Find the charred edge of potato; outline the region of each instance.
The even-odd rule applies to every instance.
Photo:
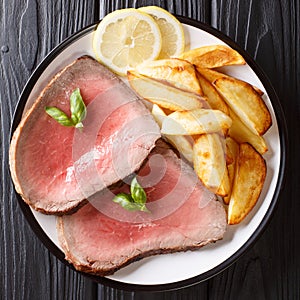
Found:
[[[205,46],[193,49],[182,54],[180,58],[184,59],[190,62],[199,67],[214,68],[229,65],[243,65],[247,63],[242,56],[235,50],[225,45],[208,45],[210,46]]]

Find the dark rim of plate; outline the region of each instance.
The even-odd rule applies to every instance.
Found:
[[[235,253],[225,261],[211,270],[194,277],[178,282],[164,284],[146,285],[133,284],[125,283],[104,277],[101,277],[80,272],[83,275],[93,280],[98,283],[115,288],[130,291],[162,291],[173,290],[182,288],[197,284],[214,276],[223,271],[235,262],[258,238],[266,227],[269,222],[278,202],[277,200],[282,189],[285,176],[285,170],[287,147],[287,133],[285,120],[281,106],[275,91],[270,82],[261,69],[247,52],[240,47],[230,38],[221,32],[204,23],[190,19],[186,17],[176,16],[182,23],[192,26],[207,32],[223,41],[242,55],[261,81],[265,88],[271,101],[277,120],[282,154],[280,161],[280,166],[277,185],[270,205],[262,221],[256,230],[244,245]],[[11,136],[17,127],[21,119],[24,108],[31,91],[42,74],[48,66],[60,53],[77,40],[90,33],[96,28],[97,22],[84,28],[67,39],[52,50],[40,64],[29,79],[21,95],[15,112],[10,135]],[[29,206],[28,206],[17,193],[17,198],[20,206],[27,220],[35,233],[47,248],[60,260],[75,271],[74,267],[64,259],[64,254],[51,240],[43,230],[34,216]]]

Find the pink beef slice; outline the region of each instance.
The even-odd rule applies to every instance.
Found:
[[[83,56],[74,61],[55,76],[46,87],[23,118],[13,135],[10,148],[10,166],[12,177],[16,190],[31,207],[46,214],[60,214],[73,212],[85,203],[87,198],[93,194],[127,176],[139,168],[154,146],[156,141],[160,136],[159,128],[140,98],[121,80],[114,74],[91,57]],[[83,100],[87,107],[87,116],[84,122],[83,130],[62,126],[45,113],[45,106],[54,106],[59,108],[70,115],[70,94],[79,87]]]
[[[152,255],[197,249],[209,243],[222,239],[226,229],[226,214],[222,204],[217,200],[215,196],[203,187],[191,167],[177,156],[165,143],[159,140],[156,147],[151,153],[147,161],[138,173],[138,180],[145,188],[147,195],[147,207],[151,213],[128,211],[112,201],[114,194],[121,192],[129,192],[129,186],[125,184],[110,191],[106,190],[96,197],[88,204],[78,210],[75,214],[58,217],[57,224],[58,235],[66,259],[75,266],[77,270],[103,276],[112,274],[119,269],[136,260]],[[155,177],[160,179],[155,181]]]

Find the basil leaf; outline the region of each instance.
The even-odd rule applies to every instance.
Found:
[[[146,194],[144,190],[140,185],[137,180],[135,176],[131,182],[131,186],[130,188],[131,194],[121,193],[117,194],[113,199],[114,202],[120,204],[123,208],[128,210],[131,211],[137,211],[137,210],[146,212],[150,212],[146,206],[145,204],[147,199],[147,198]]]
[[[82,129],[83,128],[83,124],[84,123],[80,122],[76,124],[75,127],[76,128]]]
[[[76,128],[82,129],[83,127],[82,121],[86,118],[87,110],[84,102],[80,93],[79,87],[72,92],[72,93],[70,97],[70,105],[71,117],[69,118],[64,112],[59,109],[55,107],[45,107],[45,109],[46,113],[56,120],[56,121],[62,125],[67,126],[73,126]]]
[[[145,204],[141,204],[143,205],[139,205],[139,210],[141,211],[150,213],[151,211],[147,208]]]
[[[131,187],[130,189],[131,195],[135,203],[144,204],[146,203],[147,198],[146,194],[144,190],[138,182],[136,178],[135,176],[131,182]]]
[[[86,115],[86,107],[82,98],[79,88],[76,88],[72,93],[70,97],[70,104],[71,118],[76,128],[82,128],[83,126],[81,122],[85,119]]]
[[[64,126],[74,126],[74,124],[72,120],[62,111],[59,109],[55,107],[45,107],[45,109],[46,113],[59,123]]]
[[[139,204],[134,203],[132,198],[129,194],[123,193],[119,193],[113,198],[113,202],[117,203],[127,210],[132,211],[140,210],[140,208]]]

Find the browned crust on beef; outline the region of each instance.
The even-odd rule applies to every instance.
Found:
[[[54,210],[48,211],[42,208],[36,206],[30,203],[28,203],[22,198],[25,202],[37,211],[47,215],[53,215],[58,216],[69,215],[74,213],[78,211],[78,210],[89,202],[87,199],[80,200],[74,201],[70,201],[67,203],[75,203],[71,206],[66,208],[67,209],[61,210],[60,207],[58,211]]]
[[[30,108],[23,117],[20,122],[12,137],[9,150],[9,164],[11,175],[15,188],[16,192],[19,193],[23,200],[29,205],[36,210],[46,214],[61,214],[70,213],[74,212],[86,203],[87,201],[78,200],[76,201],[71,201],[69,206],[66,207],[65,210],[57,212],[56,210],[51,211],[38,207],[32,203],[30,199],[25,196],[17,174],[16,156],[16,152],[18,145],[19,138],[22,132],[23,128],[31,114],[39,104],[42,100],[45,93],[50,88],[54,81],[56,81],[61,75],[63,73],[69,68],[73,65],[80,60],[89,59],[91,58],[88,56],[82,56],[75,60],[70,64],[68,65],[55,75],[43,90]]]
[[[16,192],[20,195],[24,202],[30,206],[35,210],[40,212],[44,214],[62,216],[60,215],[71,214],[75,212],[80,208],[85,205],[88,201],[87,199],[71,199],[63,205],[54,205],[51,207],[44,206],[44,207],[40,205],[40,202],[34,203],[30,197],[26,194],[18,177],[17,151],[19,144],[20,137],[22,133],[24,127],[34,110],[40,105],[44,97],[47,92],[55,82],[55,81],[59,80],[59,77],[75,64],[80,61],[91,60],[96,63],[99,64],[95,59],[87,55],[85,55],[76,59],[71,63],[65,67],[54,76],[42,91],[29,109],[25,113],[21,120],[12,137],[9,150],[9,164],[11,176],[13,181]],[[154,145],[149,149],[149,153],[154,146]]]
[[[168,254],[180,252],[184,252],[197,250],[208,244],[221,240],[226,229],[226,227],[220,227],[220,231],[218,235],[203,240],[196,243],[192,245],[176,245],[175,247],[165,248],[155,248],[148,251],[144,251],[137,254],[133,256],[127,257],[127,259],[117,263],[113,264],[113,263],[108,267],[102,264],[100,265],[101,262],[96,260],[91,260],[87,257],[79,256],[81,257],[76,257],[76,256],[70,247],[66,238],[65,232],[64,221],[64,217],[58,217],[56,223],[59,242],[65,255],[65,259],[71,264],[73,265],[76,270],[94,275],[100,276],[104,276],[113,275],[117,271],[132,263],[147,257],[163,254]],[[178,155],[170,144],[166,142],[162,139],[156,140],[156,147],[152,151],[152,153],[156,151],[164,155],[169,155],[169,150],[172,149],[176,155]],[[123,180],[113,185],[116,186],[124,183]],[[147,157],[144,163],[148,160],[149,157]],[[211,200],[218,202],[217,198],[215,200]]]
[[[57,218],[57,229],[59,241],[65,255],[65,259],[74,266],[76,270],[87,273],[99,276],[104,276],[113,275],[117,271],[132,263],[147,257],[163,254],[169,254],[179,252],[184,252],[196,250],[210,243],[212,243],[222,239],[222,237],[203,241],[197,244],[189,246],[179,246],[172,248],[166,248],[152,249],[148,251],[143,252],[135,256],[130,257],[125,261],[121,264],[112,266],[111,268],[107,268],[99,267],[98,268],[94,266],[95,261],[92,261],[86,264],[79,260],[70,252],[68,244],[64,236],[64,231],[63,218]]]
[[[201,243],[197,245],[182,247],[171,248],[161,249],[154,249],[147,252],[144,252],[134,257],[130,257],[127,261],[122,264],[106,270],[102,269],[93,268],[93,264],[85,265],[79,264],[75,264],[73,260],[73,257],[69,259],[66,257],[67,260],[74,265],[75,269],[79,271],[99,276],[105,276],[112,275],[117,271],[132,263],[140,260],[147,257],[164,254],[168,254],[180,252],[194,251],[212,242],[215,242],[219,239],[214,239],[216,240],[206,241]]]

